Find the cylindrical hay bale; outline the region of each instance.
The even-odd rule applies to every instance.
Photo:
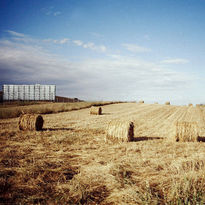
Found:
[[[43,125],[44,121],[42,116],[41,115],[29,114],[22,114],[19,119],[19,130],[25,130],[23,131],[27,130],[34,131],[36,130],[37,131],[42,130]]]
[[[158,104],[158,102],[154,102],[154,104]]]
[[[125,142],[129,142],[134,140],[134,123],[131,121],[114,120],[109,123],[106,131],[107,131],[106,137],[105,141],[112,140],[110,141]]]
[[[170,105],[170,102],[168,101],[164,103],[166,104],[164,105]]]
[[[196,122],[177,122],[176,125],[176,133],[175,135],[176,141],[187,142],[196,142],[198,140],[198,136],[199,130],[198,126]]]
[[[191,103],[188,104],[189,107],[193,107],[193,104]]]
[[[101,107],[93,106],[90,108],[90,114],[97,115],[101,115],[102,113],[102,108]]]
[[[138,102],[143,104],[144,102],[145,101],[141,100]]]

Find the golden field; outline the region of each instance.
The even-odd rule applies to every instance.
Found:
[[[64,103],[36,102],[30,102],[31,103],[29,106],[29,102],[19,102],[11,104],[4,104],[0,105],[0,119],[2,119],[18,117],[23,113],[43,114],[47,114],[63,112],[77,110],[88,108],[92,106],[98,106],[111,104],[116,103],[121,103],[119,102],[113,102],[109,101],[105,102],[100,101],[98,102],[84,102],[68,103]]]
[[[43,114],[44,122],[43,131],[18,131],[18,118],[0,119],[0,201],[5,204],[104,204],[201,204],[205,204],[205,143],[199,142],[176,142],[175,138],[176,124],[179,121],[198,123],[201,142],[205,138],[205,108],[201,106],[178,106],[154,104],[122,103],[102,106],[102,115],[90,115],[90,108],[51,114]],[[111,120],[130,120],[134,122],[134,142],[113,143],[112,141],[105,142],[106,128]]]

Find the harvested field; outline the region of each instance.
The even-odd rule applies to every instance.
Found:
[[[176,123],[180,121],[191,122],[196,122],[199,127],[202,141],[205,136],[205,107],[162,105],[158,104],[122,103],[102,106],[103,115],[89,115],[90,108],[60,113],[43,115],[44,123],[42,131],[19,131],[18,124],[19,118],[5,119],[0,119],[0,198],[2,203],[9,204],[113,204],[205,204],[205,143],[201,142],[176,142],[175,137]],[[134,141],[122,143],[105,143],[106,131],[109,121],[122,120],[134,122]]]
[[[66,112],[70,111],[83,109],[88,108],[92,106],[97,106],[113,104],[121,102],[114,102],[110,101],[104,102],[98,101],[96,102],[86,102],[66,103],[39,103],[29,105],[21,106],[15,106],[15,104],[7,104],[0,106],[0,119],[4,119],[11,118],[19,117],[22,113],[39,114],[48,114],[53,113]]]

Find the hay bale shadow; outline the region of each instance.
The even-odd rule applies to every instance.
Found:
[[[154,140],[164,139],[161,137],[151,137],[143,136],[141,137],[134,137],[133,141],[135,142],[140,141]]]
[[[42,131],[72,131],[75,129],[73,128],[43,128]]]
[[[198,142],[205,142],[205,136],[198,136],[197,139]]]

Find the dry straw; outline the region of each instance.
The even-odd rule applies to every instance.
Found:
[[[19,119],[19,130],[26,130],[35,131],[35,130],[37,131],[42,130],[43,125],[44,121],[42,116],[41,115],[31,114],[22,114]]]
[[[164,103],[166,104],[164,105],[170,105],[170,102],[168,101]]]
[[[193,104],[191,103],[188,104],[189,107],[193,107]]]
[[[177,122],[176,125],[176,136],[175,134],[176,141],[187,142],[196,142],[198,139],[198,134],[199,130],[198,126],[196,122]]]
[[[134,140],[134,123],[132,121],[120,120],[113,120],[108,124],[107,129],[106,137],[105,141],[112,140],[110,141],[125,142],[129,142]]]
[[[144,103],[144,101],[142,100],[140,100],[139,103]]]
[[[101,115],[102,113],[102,108],[101,107],[93,106],[90,108],[90,114],[97,115]]]

